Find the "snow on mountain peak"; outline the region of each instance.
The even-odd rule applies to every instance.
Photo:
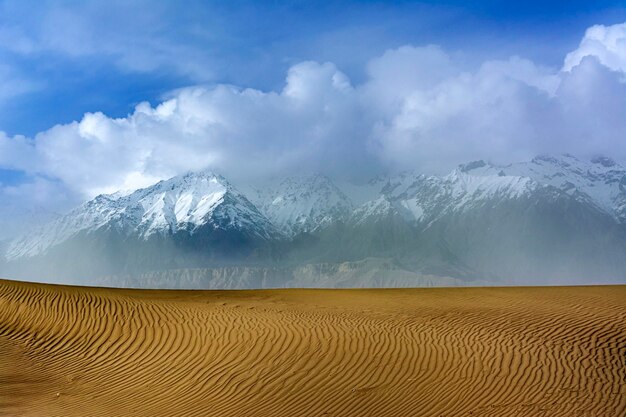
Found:
[[[537,156],[529,162],[523,162],[515,163],[504,166],[498,166],[480,161],[462,165],[459,170],[473,176],[507,176],[527,177],[540,184],[550,185],[579,199],[592,202],[596,207],[608,213],[621,222],[626,222],[626,169],[608,157],[598,156],[588,161],[582,160],[570,154],[563,154],[558,156],[544,155]]]
[[[468,199],[490,198],[498,195],[516,199],[534,187],[534,182],[528,177],[512,175],[500,175],[499,173],[495,175],[474,175],[468,174],[461,169],[457,169],[443,179],[450,185],[453,195],[458,196],[463,196]]]
[[[222,177],[209,172],[202,172],[198,173],[191,173],[160,182],[151,187],[141,190],[128,196],[123,202],[137,207],[141,213],[141,219],[137,227],[141,235],[146,237],[154,233],[175,232],[182,228],[194,228],[204,224],[207,216],[216,206],[222,202],[226,193],[233,190],[231,185]]]
[[[353,204],[343,191],[338,188],[328,177],[321,175],[314,175],[307,177],[292,177],[285,179],[275,186],[257,190],[255,201],[263,213],[281,230],[289,236],[304,232],[310,232],[336,221],[345,219],[351,211]]]
[[[500,166],[481,160],[464,164],[443,177],[406,172],[390,177],[379,177],[363,185],[337,184],[323,175],[288,178],[272,185],[242,193],[221,176],[208,171],[185,174],[130,193],[124,192],[99,196],[34,232],[12,241],[6,253],[8,259],[37,255],[79,233],[90,233],[104,229],[144,239],[154,235],[165,235],[183,232],[192,234],[200,227],[229,228],[245,231],[265,240],[289,237],[317,231],[336,222],[362,223],[378,217],[400,216],[407,221],[426,225],[447,213],[466,210],[530,195],[540,187],[553,187],[555,192],[562,193],[610,214],[619,222],[626,223],[626,169],[607,157],[597,157],[587,162],[568,154],[557,156],[540,155],[530,161]]]
[[[557,158],[535,158],[529,163],[517,163],[507,167],[506,171],[519,175],[528,176],[539,182],[551,185],[565,192],[572,194],[576,193],[583,199],[590,200],[599,208],[621,221],[626,220],[626,210],[620,210],[620,202],[626,201],[626,190],[619,185],[626,182],[626,169],[607,158],[603,157],[595,158],[588,162],[569,155],[563,155]]]
[[[104,228],[113,229],[127,235],[134,234],[141,238],[146,239],[155,234],[171,234],[182,230],[192,233],[198,228],[209,223],[215,223],[214,227],[247,228],[263,240],[275,237],[276,231],[269,222],[244,195],[234,188],[221,176],[208,172],[200,172],[182,175],[127,194],[100,195],[33,233],[17,239],[9,247],[6,255],[7,259],[37,255],[81,232],[90,233]]]

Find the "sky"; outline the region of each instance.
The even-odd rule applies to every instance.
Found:
[[[100,193],[137,188],[191,170],[210,169],[238,181],[316,172],[356,182],[383,172],[410,169],[436,174],[446,173],[460,163],[483,158],[501,164],[527,159],[539,153],[571,153],[585,157],[605,154],[621,162],[626,161],[626,5],[623,1],[513,2],[483,1],[368,2],[194,1],[14,1],[0,0],[0,229],[8,230],[15,217],[42,211],[62,212]]]

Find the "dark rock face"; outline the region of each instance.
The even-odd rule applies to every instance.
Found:
[[[460,170],[463,172],[468,172],[474,169],[485,167],[487,164],[482,160],[477,160],[479,161],[474,161],[460,166]]]

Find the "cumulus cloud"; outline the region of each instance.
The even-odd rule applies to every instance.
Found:
[[[600,63],[612,70],[626,72],[626,23],[609,26],[599,25],[595,25],[587,29],[585,34],[578,48],[567,54],[563,68],[564,71],[571,71],[575,66],[579,65],[584,58],[588,56],[596,57]]]
[[[539,153],[558,153],[567,152],[587,156],[598,154],[609,154],[618,159],[626,160],[626,85],[620,80],[625,73],[613,71],[602,64],[597,57],[588,56],[569,71],[550,71],[529,61],[514,57],[506,61],[486,61],[476,72],[461,72],[437,83],[407,91],[395,98],[401,103],[400,110],[378,124],[371,136],[389,165],[441,173],[457,163],[473,159],[484,158],[500,163],[527,159]]]
[[[613,71],[600,63],[596,57],[588,56],[569,72],[563,74],[557,97],[559,114],[555,115],[554,128],[559,135],[567,140],[576,152],[587,155],[596,153],[609,155],[624,162],[626,158],[626,84],[624,80],[625,72]]]
[[[235,178],[277,175],[298,170],[321,170],[340,175],[355,169],[354,164],[361,163],[362,169],[369,169],[365,163],[368,156],[359,143],[366,133],[366,123],[361,121],[357,95],[346,77],[333,65],[304,62],[290,68],[283,91],[265,92],[222,85],[211,88],[201,87],[186,88],[172,93],[169,99],[155,107],[143,102],[126,118],[112,119],[101,113],[88,113],[78,122],[56,126],[39,134],[34,138],[0,136],[0,165],[60,179],[71,188],[88,196],[123,188],[137,188],[185,171],[211,168]],[[353,164],[345,166],[348,156]]]
[[[502,163],[529,158],[539,153],[570,152],[584,156],[602,153],[626,161],[626,94],[623,32],[625,24],[608,27],[595,26],[587,31],[578,49],[567,55],[562,70],[548,68],[519,57],[483,63],[474,69],[436,45],[417,47],[408,45],[388,51],[368,62],[366,81],[356,85],[332,63],[303,62],[290,67],[281,91],[265,91],[228,85],[190,87],[174,91],[158,106],[142,103],[128,117],[113,119],[101,113],[88,113],[79,121],[54,127],[31,138],[0,135],[0,166],[55,180],[70,192],[86,197],[126,188],[137,188],[189,170],[212,169],[236,180],[247,181],[314,170],[338,177],[363,179],[380,171],[410,168],[439,174],[460,163],[480,157]]]

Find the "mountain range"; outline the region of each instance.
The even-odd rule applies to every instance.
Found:
[[[133,192],[102,195],[4,245],[0,274],[11,278],[56,280],[103,285],[206,288],[379,286],[557,284],[626,282],[626,169],[605,156],[586,161],[570,155],[535,157],[532,161],[499,166],[480,160],[461,165],[446,176],[430,176],[410,172],[377,178],[360,185],[336,182],[322,175],[288,178],[262,187],[236,186],[220,175],[205,171],[179,176]]]

